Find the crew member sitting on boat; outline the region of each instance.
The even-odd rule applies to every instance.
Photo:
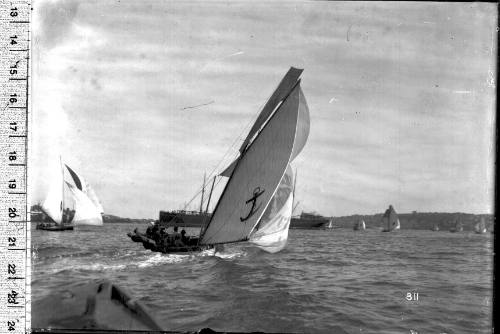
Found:
[[[70,210],[69,208],[65,208],[67,209],[64,209],[62,217],[62,224],[69,224],[73,219],[75,214],[75,210]]]
[[[189,245],[189,236],[186,236],[186,231],[183,229],[182,228],[180,235],[181,233],[181,242],[185,245]]]
[[[181,235],[178,231],[178,226],[176,226],[175,225],[173,235],[172,233],[173,245],[176,247],[182,247],[184,246],[181,240]]]
[[[169,247],[170,245],[169,240],[170,236],[169,235],[164,228],[162,228],[160,233],[161,235],[161,237],[157,243],[158,246],[161,247]]]

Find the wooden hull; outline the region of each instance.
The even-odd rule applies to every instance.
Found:
[[[60,231],[73,230],[74,228],[74,226],[68,225],[52,224],[41,223],[37,224],[36,229],[50,231]]]
[[[188,245],[180,247],[171,246],[159,245],[153,240],[149,238],[145,235],[141,233],[136,232],[134,233],[130,233],[126,234],[131,238],[131,240],[135,242],[142,243],[143,247],[150,250],[154,252],[159,252],[168,254],[173,253],[181,253],[200,252],[216,248],[212,245],[202,245],[204,246],[196,245]]]

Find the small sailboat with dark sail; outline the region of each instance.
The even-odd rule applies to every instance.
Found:
[[[60,160],[60,172],[56,172],[51,182],[48,194],[42,204],[41,209],[45,217],[42,222],[38,222],[36,229],[51,231],[58,231],[73,230],[74,226],[83,225],[88,225],[99,226],[103,224],[102,217],[103,209],[101,204],[90,184]],[[72,182],[65,181],[65,171],[69,174]]]
[[[309,112],[305,98],[300,86],[301,69],[291,68],[287,73],[260,113],[257,119],[240,148],[238,156],[219,176],[228,178],[225,187],[206,225],[201,229],[199,237],[194,237],[197,246],[188,248],[156,242],[142,241],[144,246],[157,251],[168,253],[183,251],[198,251],[229,243],[247,242],[271,253],[278,252],[286,246],[293,206],[293,174],[290,164],[303,148],[309,133]],[[137,238],[138,233],[128,234],[132,239]]]

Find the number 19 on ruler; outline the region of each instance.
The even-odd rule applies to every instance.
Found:
[[[27,178],[29,89],[30,21],[31,4],[26,1],[1,1],[0,6],[0,38],[1,44],[0,67],[0,185],[0,307],[0,333],[28,332],[30,325],[29,317],[30,311],[30,260],[29,256],[30,242],[30,230],[27,197]]]

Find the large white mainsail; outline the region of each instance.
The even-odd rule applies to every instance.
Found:
[[[292,68],[285,77],[289,76],[288,80],[283,79],[274,94],[261,113],[241,148],[241,156],[222,174],[230,177],[207,226],[200,238],[200,245],[227,243],[248,240],[250,233],[259,221],[276,191],[293,156],[297,154],[303,146],[304,135],[303,126],[298,126],[299,119],[304,118],[309,122],[308,116],[301,116],[301,109],[308,108],[300,88],[300,81],[296,81],[302,71]],[[294,144],[297,138],[297,145]]]
[[[102,218],[101,214],[98,209],[85,193],[81,191],[75,186],[67,182],[66,184],[70,191],[74,202],[74,206],[75,214],[73,220],[73,225],[93,225],[98,226],[103,224]]]

